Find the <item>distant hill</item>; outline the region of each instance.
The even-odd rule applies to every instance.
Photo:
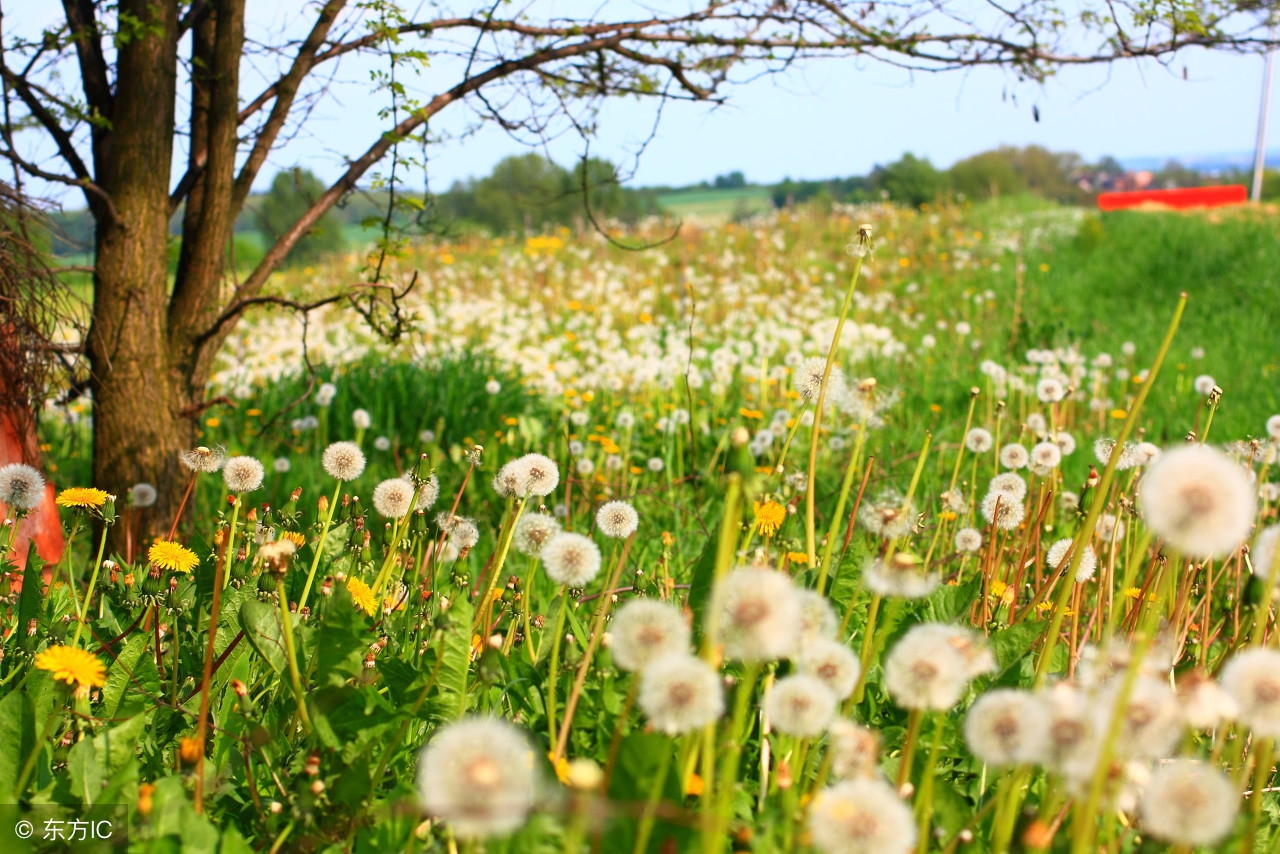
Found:
[[[1134,171],[1150,170],[1157,171],[1161,169],[1170,161],[1176,161],[1185,167],[1207,173],[1220,173],[1252,170],[1253,165],[1254,151],[1239,150],[1231,152],[1205,153],[1181,156],[1148,156],[1117,159],[1127,169]],[[1267,168],[1280,169],[1280,148],[1272,148],[1267,151],[1265,163]]]

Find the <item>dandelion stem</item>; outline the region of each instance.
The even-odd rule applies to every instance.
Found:
[[[587,646],[579,666],[572,689],[565,706],[563,719],[552,755],[553,762],[564,756],[573,719],[594,655],[597,650],[603,633],[604,624],[615,597],[611,592],[617,586],[634,538],[634,532],[626,541],[621,550],[612,573],[604,590],[599,599]]]
[[[908,724],[903,748],[897,773],[896,784],[900,790],[910,779],[916,745],[919,735],[923,714],[921,709],[916,708],[909,711],[908,718]]]
[[[327,506],[322,524],[320,536],[315,548],[313,558],[304,587],[298,602],[298,609],[300,614],[307,603],[317,569],[322,557],[328,534],[344,481],[338,480],[331,500]]]
[[[564,632],[569,594],[567,585],[561,585],[560,602],[550,656],[546,706],[548,722],[548,738],[553,745],[556,741],[557,736],[556,721],[556,697],[560,648]]]
[[[651,835],[658,803],[661,797],[668,776],[674,750],[667,750],[662,752],[658,769],[648,795],[642,815],[633,849],[634,854],[643,854],[647,850],[649,839]]]
[[[856,705],[862,701],[864,694],[866,680],[871,658],[877,618],[882,598],[879,594],[873,594],[868,610],[866,623],[859,655],[860,669],[858,681],[851,699],[851,705]],[[850,607],[850,613],[854,610]]]
[[[84,603],[84,611],[78,611],[78,620],[71,646],[77,646],[83,629],[87,621],[88,611],[91,606],[93,596],[102,563],[106,540],[109,527],[104,525],[95,562]]]
[[[281,611],[283,634],[286,651],[286,655],[293,692],[296,699],[299,716],[306,732],[311,733],[311,724],[305,701],[305,695],[297,662],[297,654],[293,631],[293,616],[289,610],[287,593],[282,583],[277,592]]]
[[[844,512],[857,468],[866,434],[866,421],[863,420],[854,452],[847,465],[836,507],[833,513],[823,550],[816,590],[820,596],[824,593],[830,570],[830,562],[841,523],[844,518]]]
[[[918,843],[917,854],[926,854],[933,840],[930,831],[933,809],[933,797],[937,765],[940,757],[944,724],[943,715],[936,715],[934,721],[933,736],[921,781],[920,793],[916,800],[918,815]]]
[[[1084,555],[1084,546],[1092,536],[1107,497],[1122,453],[1111,453],[1084,521],[1077,532],[1071,549],[1072,555],[1068,566],[1061,574],[1063,579],[1073,578]],[[1115,445],[1117,449],[1122,448],[1134,429],[1143,406],[1152,389],[1171,346],[1187,304],[1188,296],[1184,292],[1179,298],[1174,314],[1156,357],[1124,423]],[[1035,687],[1042,687],[1049,674],[1054,650],[1058,642],[1068,598],[1071,594],[1071,584],[1063,583],[1050,623],[1036,671]]]
[[[239,511],[241,500],[237,494],[233,501],[227,544],[224,557],[225,566],[221,583],[222,588],[225,589],[229,582],[231,565],[234,560],[235,554],[234,549]]]

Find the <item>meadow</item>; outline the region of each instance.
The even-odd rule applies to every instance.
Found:
[[[62,816],[128,813],[130,851],[727,852],[1280,851],[1280,801],[1274,783],[1280,707],[1275,591],[1280,580],[1276,317],[1280,294],[1280,222],[1274,210],[1107,214],[1015,199],[981,205],[814,207],[741,219],[647,223],[612,243],[589,231],[425,244],[390,259],[392,277],[421,276],[405,303],[410,332],[389,344],[338,304],[300,318],[269,310],[240,326],[226,348],[189,465],[191,490],[178,519],[153,520],[149,484],[114,497],[87,488],[90,401],[46,408],[41,438],[71,544],[43,596],[38,560],[1,581],[8,605],[0,679],[0,792]],[[351,256],[279,276],[277,292],[304,299],[353,279],[366,259]],[[0,497],[20,516],[32,473],[0,468]],[[105,553],[104,528],[140,532],[157,520],[169,535]]]

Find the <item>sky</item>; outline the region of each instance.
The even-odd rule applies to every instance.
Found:
[[[973,154],[1002,145],[1038,144],[1054,150],[1074,151],[1093,161],[1107,154],[1122,159],[1237,154],[1248,160],[1255,142],[1263,72],[1263,57],[1190,49],[1165,66],[1150,60],[1066,69],[1043,85],[1018,81],[1011,72],[991,68],[937,73],[908,72],[856,57],[813,61],[785,74],[730,88],[725,105],[669,103],[656,134],[637,162],[634,155],[654,124],[654,104],[631,99],[612,102],[602,112],[590,153],[620,163],[632,186],[690,185],[736,169],[758,183],[864,174],[911,151],[942,168]],[[368,83],[376,61],[354,57],[335,67],[330,99],[320,105],[287,144],[273,153],[257,184],[265,189],[276,169],[302,166],[331,181],[341,173],[345,160],[367,149],[387,123],[377,116],[388,100]],[[486,175],[501,158],[530,150],[493,125],[460,138],[475,116],[458,104],[443,110],[432,129],[443,138],[427,147],[430,188],[439,192],[456,180]],[[288,28],[300,4],[250,2],[250,28]],[[26,26],[46,26],[60,17],[55,4],[22,4],[5,18],[7,34]],[[427,97],[452,82],[450,63],[434,61],[419,78],[402,78],[411,91]],[[541,149],[566,166],[583,152],[583,140],[570,133]],[[242,89],[250,96],[275,66],[258,73],[245,69]],[[1270,134],[1271,148],[1280,150],[1280,119],[1276,117]],[[421,189],[424,175],[418,169],[407,186]],[[1280,85],[1272,89],[1273,113]]]

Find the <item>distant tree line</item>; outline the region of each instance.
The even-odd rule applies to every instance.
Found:
[[[1056,152],[1034,145],[1020,148],[1007,146],[976,154],[942,170],[910,152],[890,164],[875,166],[868,175],[820,180],[786,180],[774,185],[751,185],[742,171],[732,171],[691,186],[634,189],[623,187],[616,166],[604,159],[588,159],[567,169],[536,153],[507,157],[486,176],[455,182],[446,192],[425,196],[401,195],[394,205],[386,192],[359,191],[327,213],[287,257],[291,265],[311,264],[325,255],[367,243],[383,226],[407,233],[454,235],[482,232],[494,234],[529,233],[561,226],[573,227],[608,221],[630,222],[661,213],[658,196],[709,191],[767,190],[775,208],[807,203],[852,203],[885,199],[912,206],[947,200],[980,200],[1030,194],[1063,204],[1087,204],[1099,190],[1129,188],[1134,176],[1111,156],[1090,165],[1073,152]],[[296,168],[278,172],[267,192],[251,196],[236,223],[232,252],[238,265],[256,263],[265,247],[275,241],[326,188],[311,170]],[[49,248],[56,256],[77,256],[93,244],[92,218],[83,210],[54,214]],[[1199,186],[1208,183],[1249,183],[1248,173],[1203,173],[1174,160],[1141,179],[1152,188]],[[1280,198],[1280,172],[1267,173],[1263,198]],[[182,218],[181,207],[172,219],[175,236]],[[171,246],[172,260],[176,263],[178,246]]]

